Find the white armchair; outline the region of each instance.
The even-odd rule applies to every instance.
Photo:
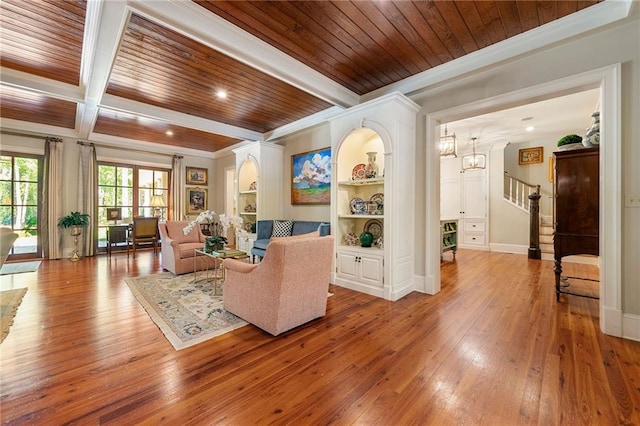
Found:
[[[12,229],[5,227],[0,227],[0,267],[4,264],[13,245],[18,236]]]

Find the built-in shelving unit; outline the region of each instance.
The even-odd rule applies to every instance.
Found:
[[[262,219],[280,219],[282,215],[283,146],[261,142],[256,142],[233,150],[236,156],[236,192],[237,214],[244,219],[245,232],[237,232],[236,237],[238,249],[244,251],[250,251],[256,238],[255,232],[251,232],[251,225]]]
[[[418,107],[404,96],[396,93],[357,106],[331,120],[332,148],[332,226],[336,247],[335,284],[391,300],[396,300],[414,290],[413,276],[414,262],[414,249],[413,245],[415,205],[414,187],[415,141],[415,117]],[[359,237],[365,230],[374,234],[374,242],[371,247],[364,247]],[[370,172],[377,168],[376,174]]]
[[[457,251],[458,243],[458,220],[442,220],[440,225],[441,235],[441,261],[443,258],[443,253],[450,251],[453,253],[453,260],[455,260],[455,256]]]

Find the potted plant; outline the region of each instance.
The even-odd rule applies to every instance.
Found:
[[[225,244],[229,243],[228,242],[227,238],[222,236],[216,235],[218,236],[206,236],[205,241],[204,251],[208,253],[212,253],[214,251],[218,251],[223,249]]]
[[[61,217],[58,221],[58,226],[62,228],[69,229],[71,234],[74,238],[74,249],[71,256],[71,261],[77,261],[80,259],[78,247],[78,237],[82,232],[82,228],[88,225],[90,216],[89,214],[77,212],[72,211],[71,213],[65,216]]]
[[[557,147],[561,150],[568,150],[575,149],[583,147],[582,142],[582,137],[576,134],[569,134],[559,139],[557,143]]]
[[[71,228],[71,235],[81,235],[81,228],[88,225],[89,221],[90,215],[85,213],[81,213],[77,211],[73,211],[67,215],[60,218],[58,222],[58,226],[64,228]]]

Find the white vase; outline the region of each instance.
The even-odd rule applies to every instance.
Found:
[[[597,146],[599,145],[600,131],[600,113],[595,111],[592,115],[593,121],[592,125],[587,129],[584,137],[583,138],[582,143],[586,148]]]
[[[378,173],[379,169],[377,163],[376,165],[376,160],[377,152],[368,152],[366,153],[368,157],[367,164],[365,168],[365,178],[374,178],[378,176]]]

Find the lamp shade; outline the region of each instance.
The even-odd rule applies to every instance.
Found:
[[[153,195],[150,202],[150,206],[153,207],[166,207],[166,205],[162,196],[160,195]]]

